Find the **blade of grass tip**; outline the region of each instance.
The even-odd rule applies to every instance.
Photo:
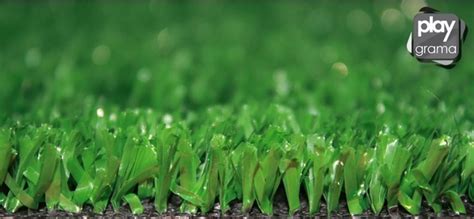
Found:
[[[12,145],[10,142],[11,131],[12,130],[3,128],[4,129],[0,129],[0,186],[2,185],[6,176],[11,161],[12,155]]]
[[[309,158],[309,168],[308,173],[305,177],[305,186],[307,194],[309,205],[309,211],[310,215],[314,215],[315,213],[319,212],[320,205],[320,201],[322,197],[324,188],[324,178],[326,173],[328,169],[333,150],[327,144],[325,139],[317,135],[313,135],[308,137],[307,141]]]
[[[124,201],[126,201],[130,207],[132,214],[138,215],[136,214],[141,214],[144,212],[144,208],[142,204],[141,203],[140,199],[136,194],[132,193],[123,196]]]
[[[455,214],[466,214],[466,211],[465,206],[459,194],[452,190],[450,190],[445,193],[447,197],[450,202],[451,207]]]

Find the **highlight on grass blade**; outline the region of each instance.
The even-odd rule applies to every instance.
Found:
[[[325,197],[327,204],[327,210],[329,216],[333,211],[338,210],[340,197],[343,185],[344,175],[344,166],[348,156],[349,156],[349,151],[341,151],[339,148],[334,154],[333,160],[329,169],[328,182],[327,192],[325,193]]]

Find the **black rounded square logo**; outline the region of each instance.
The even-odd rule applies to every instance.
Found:
[[[467,34],[467,28],[463,20],[459,19],[455,14],[447,13],[440,13],[434,9],[427,7],[420,9],[420,12],[414,18],[412,31],[407,43],[407,50],[420,61],[429,62],[433,62],[443,66],[452,66],[460,59],[461,55],[462,43]]]
[[[414,19],[413,26],[413,53],[418,59],[427,60],[452,60],[458,57],[460,50],[460,29],[459,20],[457,16],[453,14],[429,13],[431,14],[417,14]]]

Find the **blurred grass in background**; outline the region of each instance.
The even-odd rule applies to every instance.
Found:
[[[324,115],[348,117],[356,115],[368,115],[367,119],[400,120],[422,126],[426,123],[435,123],[441,127],[472,129],[474,88],[469,84],[472,77],[472,44],[469,39],[463,48],[463,59],[456,68],[449,71],[433,65],[420,64],[406,52],[405,44],[411,29],[411,17],[423,3],[419,1],[394,1],[353,3],[324,1],[315,3],[307,1],[270,3],[266,2],[179,2],[143,1],[138,3],[84,2],[51,1],[40,3],[3,3],[0,8],[0,93],[1,115],[6,119],[24,119],[33,122],[43,122],[59,117],[82,114],[90,107],[104,106],[117,109],[141,107],[172,114],[179,117],[189,110],[201,110],[214,104],[239,105],[246,103],[282,103],[298,111],[310,111]],[[429,5],[445,12],[453,12],[470,24],[472,19],[469,2],[450,3],[432,1]],[[459,124],[453,124],[455,116]]]

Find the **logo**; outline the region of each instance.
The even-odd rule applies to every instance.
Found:
[[[432,62],[445,67],[453,67],[457,61],[461,58],[461,46],[467,35],[467,27],[463,20],[459,19],[456,15],[448,13],[441,13],[434,9],[427,7],[423,7],[420,11],[414,18],[413,23],[413,31],[410,35],[407,44],[407,49],[414,57],[423,62]]]

